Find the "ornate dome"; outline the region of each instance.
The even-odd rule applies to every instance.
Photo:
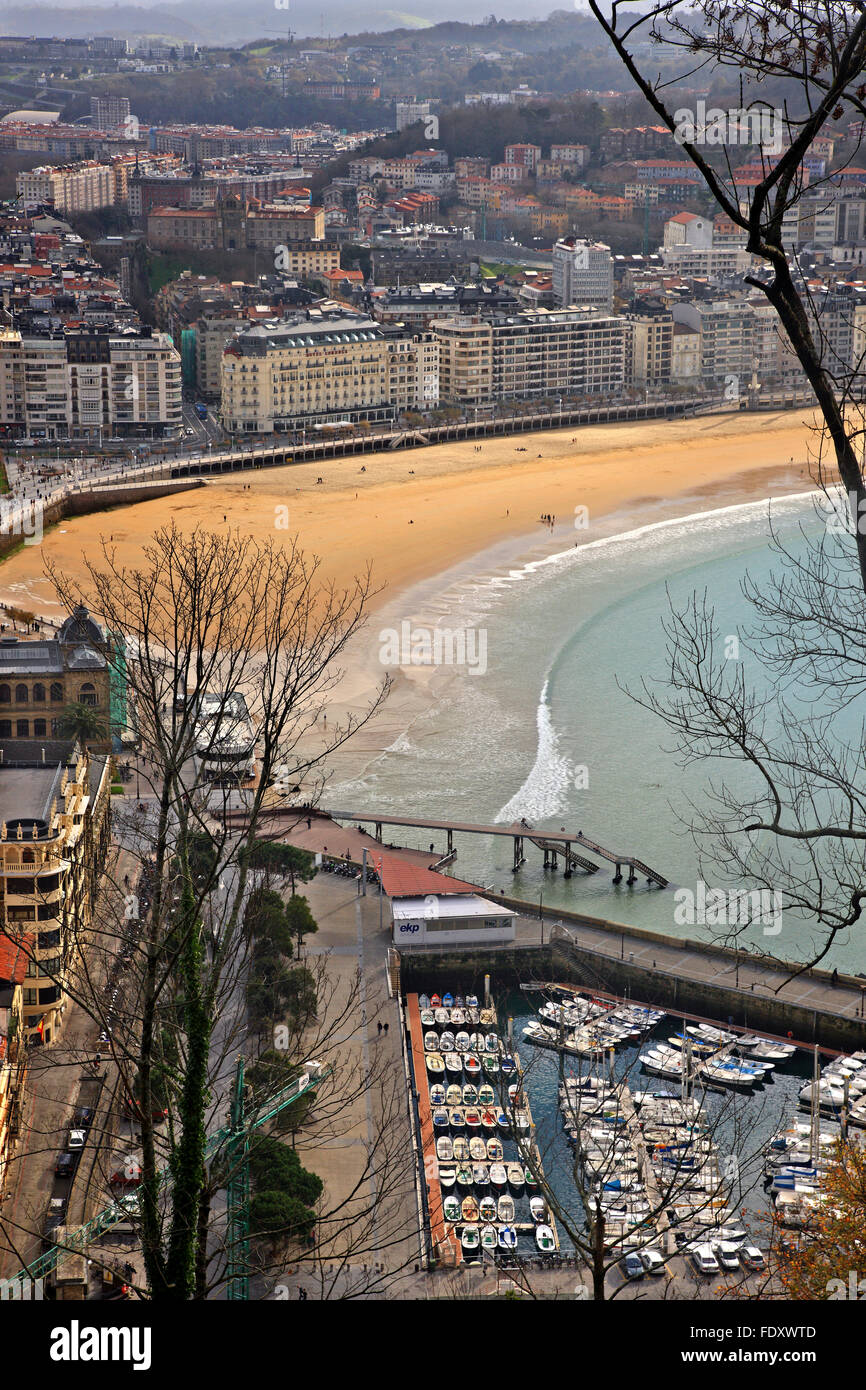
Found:
[[[62,625],[58,634],[58,642],[62,645],[87,644],[104,645],[104,637],[102,631],[96,622],[90,618],[88,611],[83,604],[79,604],[73,611],[72,615],[66,619]]]

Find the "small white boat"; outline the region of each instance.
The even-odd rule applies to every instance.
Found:
[[[490,1167],[490,1181],[493,1187],[503,1191],[507,1186],[508,1180],[506,1166],[500,1162],[495,1162]]]
[[[537,1225],[545,1222],[547,1218],[547,1211],[544,1199],[540,1196],[534,1196],[530,1198],[530,1212],[533,1220]]]
[[[418,999],[419,1009],[426,1010],[430,1008],[430,998],[425,994],[421,994]]]
[[[465,1113],[461,1107],[454,1107],[448,1111],[451,1128],[457,1130],[461,1130],[466,1126]]]
[[[463,1102],[462,1091],[462,1087],[454,1083],[447,1086],[444,1103],[449,1107],[462,1106]]]
[[[498,1137],[494,1136],[486,1139],[486,1157],[492,1163],[498,1163],[502,1162],[504,1155],[503,1145],[501,1141]]]
[[[464,1069],[467,1076],[471,1078],[477,1078],[481,1070],[481,1065],[477,1056],[472,1053],[463,1054],[462,1065],[462,1069]]]
[[[443,1054],[455,1051],[455,1038],[453,1032],[447,1031],[443,1031],[439,1039],[439,1049]]]
[[[449,1009],[451,1008],[454,1002],[454,997],[449,991],[442,994],[442,1002],[443,1006]]]
[[[456,1167],[440,1165],[439,1170],[439,1177],[440,1185],[444,1191],[452,1190],[456,1183],[457,1172]]]
[[[483,1083],[478,1089],[477,1100],[477,1104],[482,1107],[496,1106],[496,1097],[493,1087],[488,1083]]]
[[[498,1035],[494,1032],[490,1032],[485,1035],[485,1050],[488,1052],[497,1052],[499,1049],[499,1040]]]
[[[441,1106],[446,1104],[446,1090],[443,1084],[439,1083],[435,1083],[430,1086],[430,1100],[431,1106]]]
[[[466,1052],[470,1050],[469,1035],[465,1030],[460,1030],[454,1036],[454,1042],[456,1050],[462,1052]]]
[[[488,1165],[479,1162],[473,1164],[472,1171],[474,1184],[477,1188],[489,1186],[490,1182]]]
[[[447,1070],[448,1074],[456,1077],[462,1075],[463,1067],[461,1056],[455,1052],[447,1052],[444,1058],[444,1065]],[[437,1054],[441,1057],[443,1054]]]
[[[508,1251],[512,1251],[516,1249],[517,1245],[517,1232],[510,1226],[501,1226],[498,1233],[498,1244],[500,1249]]]
[[[469,1143],[465,1136],[460,1135],[453,1137],[453,1155],[455,1162],[462,1163],[466,1163],[471,1158]]]
[[[424,1036],[424,1047],[427,1052],[436,1052],[440,1050],[439,1043],[439,1034],[434,1030],[428,1030]]]
[[[488,1159],[485,1141],[478,1135],[473,1135],[469,1140],[469,1147],[470,1157],[472,1161],[484,1162]]]
[[[441,1054],[437,1052],[431,1052],[426,1054],[426,1065],[428,1073],[441,1076],[444,1071],[444,1062]]]
[[[454,1223],[461,1221],[461,1205],[459,1199],[453,1195],[448,1195],[443,1202],[443,1213],[445,1220]]]
[[[444,1107],[435,1107],[432,1112],[432,1121],[434,1129],[443,1130],[447,1129],[449,1122],[449,1111]]]
[[[481,1198],[479,1205],[479,1216],[481,1221],[486,1223],[495,1222],[497,1218],[497,1205],[496,1200],[492,1195],[488,1194]]]
[[[516,1162],[509,1162],[507,1166],[507,1173],[509,1185],[516,1191],[523,1191],[525,1183],[524,1170],[522,1166]]]
[[[498,1197],[497,1208],[498,1221],[507,1225],[511,1225],[514,1221],[515,1207],[513,1198],[507,1193],[503,1193]]]
[[[425,1029],[432,1028],[435,1022],[435,1015],[433,1010],[427,1008],[420,1011],[420,1023]]]
[[[478,1098],[478,1091],[474,1084],[468,1083],[462,1087],[462,1104],[467,1107],[477,1107],[479,1103]]]
[[[554,1252],[556,1248],[555,1241],[552,1229],[545,1224],[537,1225],[535,1233],[536,1244],[539,1251],[545,1254]]]
[[[462,1249],[465,1254],[477,1254],[479,1247],[479,1233],[478,1226],[474,1224],[468,1224],[463,1227],[461,1235],[461,1245]]]
[[[462,1027],[465,1022],[465,1013],[463,1007],[460,1006],[452,1008],[450,1021],[453,1026]]]
[[[443,1162],[451,1162],[453,1159],[453,1143],[449,1134],[441,1134],[437,1137],[436,1144],[436,1148],[437,1158]]]
[[[446,1026],[450,1020],[450,1016],[448,1011],[441,1007],[437,1007],[434,1012],[435,1023],[442,1027]]]
[[[497,1249],[497,1232],[495,1227],[490,1224],[485,1224],[481,1229],[480,1236],[482,1249],[491,1250]]]

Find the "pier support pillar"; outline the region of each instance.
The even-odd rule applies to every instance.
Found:
[[[543,852],[543,868],[546,869],[549,867],[549,851],[545,848]]]
[[[381,843],[382,841],[382,824],[378,821],[374,826],[375,839]]]
[[[514,842],[513,865],[513,872],[516,873],[519,869],[523,859],[522,846],[522,837],[514,836]]]
[[[453,853],[453,833],[451,829],[447,829],[447,851],[449,855]]]
[[[564,861],[564,878],[569,880],[572,875],[572,865],[570,849],[570,845],[567,844],[565,850]]]
[[[619,884],[622,880],[621,864],[618,861],[616,864],[616,870],[612,880],[614,884]]]
[[[629,886],[633,885],[636,881],[637,876],[634,871],[634,868],[631,864],[629,867],[629,875],[627,879],[627,885]]]

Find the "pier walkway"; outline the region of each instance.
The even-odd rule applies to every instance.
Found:
[[[516,873],[525,859],[523,848],[527,840],[543,850],[545,867],[552,861],[552,867],[556,868],[557,855],[562,853],[565,863],[564,876],[570,878],[573,864],[589,872],[595,872],[599,866],[574,853],[573,846],[577,845],[592,854],[615,865],[614,883],[622,882],[624,865],[630,870],[626,882],[632,885],[640,874],[663,889],[669,881],[660,873],[633,855],[608,849],[579,831],[535,831],[526,823],[488,825],[437,819],[418,818],[372,812],[361,813],[337,809],[324,809],[320,812],[336,822],[347,821],[359,824],[373,824],[376,841],[382,841],[382,827],[386,825],[418,829],[445,831],[447,836],[447,854],[453,854],[453,836],[457,833],[509,837],[514,841],[513,869]]]

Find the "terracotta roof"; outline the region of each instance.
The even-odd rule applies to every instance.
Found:
[[[475,893],[481,891],[478,885],[469,883],[408,862],[398,856],[374,850],[369,853],[388,898],[425,896],[431,894],[456,894]]]
[[[28,959],[27,952],[31,950],[34,944],[33,934],[24,934],[18,942],[0,932],[0,982],[22,985],[26,975]]]

